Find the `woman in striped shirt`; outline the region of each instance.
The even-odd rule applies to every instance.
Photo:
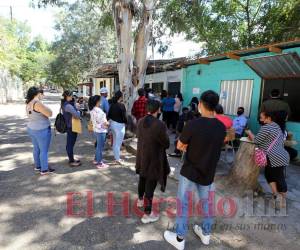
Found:
[[[285,120],[280,112],[274,112],[270,113],[266,112],[261,112],[260,117],[260,121],[264,124],[261,128],[255,138],[251,131],[246,132],[251,140],[253,140],[258,147],[266,152],[267,152],[268,163],[265,169],[265,177],[270,186],[271,187],[275,204],[276,204],[276,201],[280,201],[280,206],[284,207],[286,203],[286,199],[287,185],[285,179],[285,169],[289,164],[289,157],[288,153],[284,148],[284,142]],[[272,142],[275,145],[271,146]],[[281,200],[277,200],[278,197]]]

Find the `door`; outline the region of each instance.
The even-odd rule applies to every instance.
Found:
[[[280,98],[284,97],[282,96],[284,89],[284,80],[282,79],[275,79],[273,80],[265,80],[264,83],[264,87],[263,92],[262,101],[264,101],[270,98],[271,91],[274,89],[278,89],[279,90],[281,95]]]
[[[169,82],[168,85],[168,92],[171,96],[175,97],[181,90],[181,82]]]
[[[300,100],[299,96],[300,90],[300,78],[291,78],[287,79],[267,80],[265,80],[262,98],[262,102],[270,98],[270,94],[273,89],[277,89],[280,90],[280,99],[284,100],[285,102],[289,104],[291,111],[291,116],[289,117],[289,121],[293,121],[298,122],[300,121]]]
[[[163,89],[163,87],[164,83],[162,82],[156,82],[152,83],[152,89],[154,94],[159,95],[160,95]]]

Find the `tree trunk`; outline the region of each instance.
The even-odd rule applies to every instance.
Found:
[[[137,96],[137,92],[138,88],[143,87],[148,63],[147,62],[147,50],[150,39],[152,33],[153,19],[153,13],[156,4],[156,0],[144,0],[143,3],[143,8],[142,17],[138,26],[137,33],[135,39],[135,49],[133,69],[132,75],[133,85],[131,96],[131,100],[129,103],[129,108],[131,109],[133,103]]]
[[[132,21],[136,7],[134,1],[130,0],[113,0],[113,10],[116,30],[117,32],[117,38],[119,58],[118,67],[120,86],[124,94],[124,102],[128,112],[130,113],[133,103],[137,96],[137,90],[144,85],[145,75],[147,67],[147,50],[152,30],[153,18],[152,18],[156,3],[157,0],[143,0],[143,6],[142,15],[139,22],[135,38],[134,53],[134,61],[133,59],[133,55],[131,51],[132,45]]]
[[[130,95],[130,88],[132,85],[132,54],[131,50],[132,42],[132,30],[133,8],[133,4],[131,0],[113,0],[113,12],[117,37],[118,57],[119,55],[118,66],[118,72],[119,76],[120,88],[124,95],[124,103],[127,108],[128,106]]]
[[[236,155],[234,163],[232,168],[227,179],[227,187],[233,187],[234,190],[241,194],[245,193],[248,190],[261,191],[261,188],[258,182],[258,177],[260,172],[260,168],[255,164],[254,159],[255,144],[251,142],[240,141],[240,146]]]

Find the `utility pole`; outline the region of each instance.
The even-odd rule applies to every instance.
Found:
[[[13,18],[12,15],[12,6],[10,6],[10,15],[11,23]]]

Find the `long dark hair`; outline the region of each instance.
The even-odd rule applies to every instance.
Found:
[[[62,95],[63,99],[61,101],[61,105],[63,106],[67,100],[67,97],[72,96],[72,95],[71,91],[67,90],[65,90]]]
[[[99,95],[94,95],[96,96],[91,96],[88,101],[88,106],[90,111],[93,110],[93,109],[101,99],[101,96]]]
[[[39,88],[35,87],[30,87],[27,92],[26,99],[26,104],[30,103],[34,98],[36,96],[37,96],[40,92]]]
[[[117,103],[119,99],[123,96],[123,93],[121,91],[117,91],[114,95],[114,97],[112,99],[112,103]]]
[[[177,97],[182,103],[184,101],[183,98],[182,94],[179,92],[178,91]]]
[[[168,92],[166,90],[162,90],[161,95],[161,99],[162,99],[168,96]]]
[[[199,101],[197,97],[193,97],[191,100],[190,104],[194,103],[198,105],[199,103]]]
[[[156,100],[149,99],[147,102],[147,110],[150,114],[154,114],[155,113],[159,110],[160,106],[160,102]],[[146,115],[145,121],[143,125],[144,128],[149,128],[151,125],[153,121],[153,117],[154,118],[152,115],[148,115],[147,117]]]
[[[286,130],[286,125],[287,115],[288,115],[286,111],[276,111],[274,112],[270,112],[270,114],[269,114],[271,117],[272,121],[273,121],[278,124],[284,134]],[[266,113],[265,115],[267,116]]]
[[[263,113],[265,117],[270,118],[271,118],[271,121],[276,123],[281,129],[283,133],[285,133],[286,127],[286,121],[287,115],[286,111],[264,111],[260,113]]]

